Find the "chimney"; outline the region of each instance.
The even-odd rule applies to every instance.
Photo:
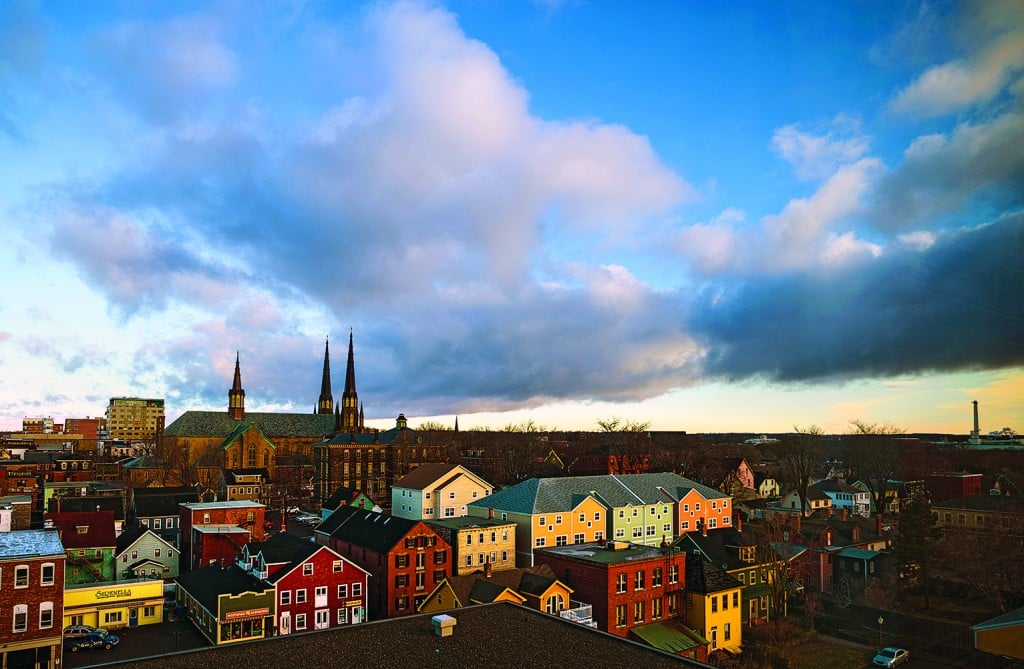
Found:
[[[841,509],[841,520],[844,522],[848,521],[847,520],[847,510],[845,507]]]
[[[697,522],[699,522],[701,526],[702,535],[707,538],[707,522],[703,519]]]
[[[734,522],[734,526],[738,532],[742,532],[742,513],[738,512],[733,514]]]
[[[484,569],[484,574],[485,578],[491,578],[492,574],[492,566],[489,557],[485,560]]]
[[[795,530],[796,534],[800,534],[802,527],[802,514],[798,513],[794,515],[796,520],[795,526]]]
[[[494,517],[494,510],[491,506],[488,510],[488,519],[493,519]]]
[[[883,517],[881,513],[877,513],[876,516],[876,534],[881,537],[882,533]]]
[[[432,616],[431,620],[434,628],[435,634],[440,637],[446,637],[451,636],[458,621],[454,617],[444,614]]]

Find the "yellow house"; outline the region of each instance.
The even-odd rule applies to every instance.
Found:
[[[513,521],[502,521],[491,518],[466,517],[428,521],[429,525],[452,547],[452,574],[459,576],[480,572],[487,568],[493,571],[499,571],[516,568],[515,546],[516,526]]]
[[[739,654],[742,644],[742,583],[700,555],[689,554],[686,563],[686,583],[688,602],[686,613],[686,623],[710,642],[710,652],[723,651],[732,654]]]
[[[163,621],[164,583],[160,578],[119,582],[115,584],[70,586],[65,588],[63,625],[86,625],[113,630],[120,628],[159,623]]]
[[[392,486],[392,515],[414,520],[432,520],[467,516],[467,506],[470,502],[488,497],[493,491],[493,486],[461,465],[441,463],[424,463],[414,469]]]
[[[447,578],[437,585],[416,610],[420,613],[440,612],[472,605],[504,601],[518,604],[555,615],[569,607],[573,590],[557,579],[552,569],[544,564],[536,567],[509,570],[502,572],[489,572]]]
[[[978,650],[1010,658],[1024,659],[1024,606],[973,626],[975,646]]]

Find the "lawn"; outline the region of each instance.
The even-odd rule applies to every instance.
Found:
[[[857,669],[866,665],[871,661],[872,655],[871,651],[856,648],[837,646],[827,646],[816,644],[809,644],[790,649],[786,654],[792,668],[797,669]]]

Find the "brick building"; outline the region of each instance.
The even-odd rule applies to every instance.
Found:
[[[228,502],[184,503],[179,505],[180,546],[183,571],[216,562],[223,565],[233,564],[243,546],[251,541],[264,541],[265,506],[261,504],[245,501],[226,501]]]
[[[62,649],[61,644],[64,601],[65,557],[64,548],[55,530],[25,530],[0,533],[0,570],[5,576],[0,582],[0,667],[35,667],[39,669],[57,669],[61,664]]]
[[[370,573],[372,586],[367,602],[370,617],[375,619],[413,614],[434,587],[452,573],[450,547],[431,526],[421,521],[395,517],[354,507],[342,506],[317,527],[315,534],[317,543],[328,546]]]

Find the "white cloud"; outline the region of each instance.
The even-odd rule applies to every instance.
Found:
[[[787,125],[776,130],[772,139],[772,147],[782,157],[794,166],[797,176],[803,179],[816,179],[830,176],[842,165],[855,161],[865,155],[869,147],[869,139],[864,136],[855,136],[844,138],[837,137],[835,131],[820,135],[814,135],[798,130],[795,125]]]

